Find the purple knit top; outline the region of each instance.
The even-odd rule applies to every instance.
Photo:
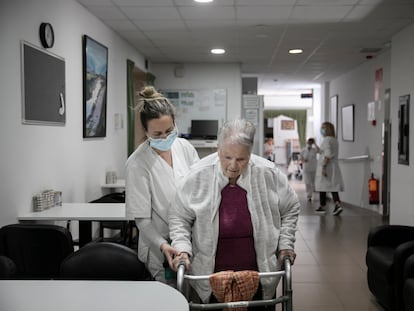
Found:
[[[236,185],[232,185],[228,184],[222,191],[222,198],[219,210],[219,233],[217,249],[215,260],[215,272],[227,270],[241,271],[242,270],[258,270],[254,245],[253,230],[250,213],[247,206],[247,194],[245,190]]]

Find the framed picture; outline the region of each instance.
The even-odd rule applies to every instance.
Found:
[[[281,129],[284,130],[293,130],[295,129],[295,125],[294,120],[281,120]]]
[[[330,97],[330,122],[334,125],[336,136],[337,136],[338,129],[337,126],[337,121],[338,113],[337,115],[338,104],[338,95],[337,95]]]
[[[398,115],[399,119],[398,126],[398,164],[409,165],[409,126],[410,120],[409,111],[410,95],[399,96],[399,110]]]
[[[342,107],[342,139],[345,141],[354,141],[354,105],[350,105]]]
[[[106,137],[107,88],[108,51],[108,48],[99,43],[86,35],[84,35],[83,38],[83,138],[98,137]]]

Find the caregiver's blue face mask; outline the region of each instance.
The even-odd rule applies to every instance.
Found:
[[[177,129],[175,129],[165,138],[156,138],[148,137],[149,142],[151,147],[157,149],[161,151],[167,151],[171,149],[172,145],[177,137],[178,133]]]

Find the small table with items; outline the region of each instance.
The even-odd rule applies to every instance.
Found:
[[[127,221],[125,203],[63,203],[62,206],[57,206],[38,212],[30,212],[16,217],[20,221],[62,221],[75,220],[79,221],[79,246],[81,247],[92,240],[92,221],[107,221],[111,220],[118,221]]]

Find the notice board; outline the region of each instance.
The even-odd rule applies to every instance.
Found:
[[[219,120],[219,128],[226,119],[227,94],[226,89],[200,89],[186,90],[163,90],[161,91],[170,101],[175,107],[176,111],[176,123],[179,130],[179,133],[184,134],[190,133],[191,129],[191,120]]]
[[[66,120],[65,93],[65,60],[60,57],[26,42],[21,41],[21,60],[22,82],[22,122],[25,124],[35,124],[64,125]]]

